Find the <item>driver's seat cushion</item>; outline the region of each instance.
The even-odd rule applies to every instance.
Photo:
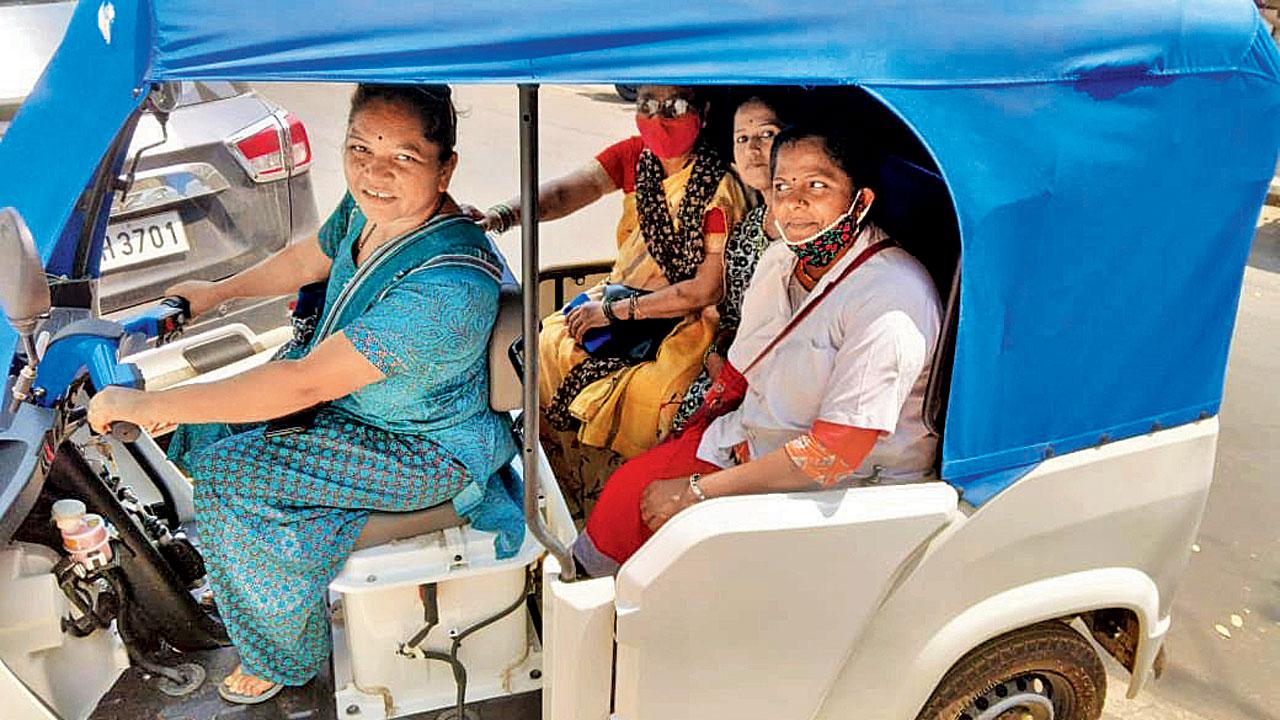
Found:
[[[423,510],[406,512],[372,512],[363,530],[357,539],[353,550],[359,550],[446,529],[465,525],[467,521],[456,513],[452,500]]]

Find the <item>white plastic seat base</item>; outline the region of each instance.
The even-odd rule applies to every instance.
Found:
[[[383,514],[377,520],[387,527],[372,529],[366,541],[389,529],[393,537],[407,527],[428,527],[433,518],[453,519],[441,529],[366,547],[357,546],[329,587],[333,611],[335,702],[340,717],[354,706],[364,718],[394,718],[450,707],[455,703],[457,688],[451,666],[404,647],[424,626],[424,599],[434,593],[439,620],[417,648],[449,654],[454,638],[461,632],[516,606],[509,614],[467,636],[458,655],[466,670],[468,702],[540,689],[541,651],[524,604],[529,567],[543,555],[543,547],[527,532],[520,550],[511,558],[497,559],[492,534],[458,522],[449,504],[417,513]]]

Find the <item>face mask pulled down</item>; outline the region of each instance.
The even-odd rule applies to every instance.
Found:
[[[824,268],[831,264],[841,251],[853,243],[866,218],[870,208],[869,203],[861,207],[862,194],[858,193],[849,210],[825,227],[807,238],[799,239],[788,238],[781,224],[775,219],[775,224],[780,236],[791,251],[807,266],[815,268]]]
[[[679,157],[688,153],[693,149],[702,126],[701,119],[696,113],[690,112],[677,118],[647,117],[636,117],[636,125],[644,145],[659,158],[664,159]]]

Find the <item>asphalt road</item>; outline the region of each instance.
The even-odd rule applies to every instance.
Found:
[[[1263,212],[1246,273],[1229,362],[1214,485],[1201,528],[1198,545],[1174,605],[1174,622],[1169,639],[1172,665],[1155,692],[1217,720],[1280,720],[1280,571],[1280,486],[1275,477],[1280,464],[1280,308],[1280,208],[1266,207]],[[1232,636],[1224,638],[1213,627],[1220,623]],[[1242,620],[1243,628],[1233,625],[1232,614]]]
[[[1265,208],[1246,274],[1231,355],[1223,409],[1216,478],[1193,559],[1175,602],[1174,622],[1169,639],[1170,665],[1166,675],[1133,701],[1124,700],[1124,678],[1114,667],[1106,718],[1133,720],[1280,720],[1280,499],[1274,468],[1280,467],[1280,297],[1280,209]],[[464,116],[460,122],[460,167],[453,184],[457,200],[483,207],[510,197],[518,186],[517,95],[513,87],[461,87],[455,93]],[[541,166],[544,179],[575,169],[608,144],[633,132],[629,105],[618,100],[609,86],[543,88],[541,103]],[[344,190],[339,160],[350,85],[262,85],[258,89],[296,113],[308,126],[316,158],[313,180],[322,217]],[[540,264],[545,267],[572,261],[611,258],[619,199],[613,196],[572,217],[546,225]],[[501,243],[513,270],[519,273],[519,242],[511,233]],[[1229,640],[1215,631],[1215,624],[1230,630]]]

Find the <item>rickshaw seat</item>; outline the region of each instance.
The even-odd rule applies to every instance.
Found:
[[[522,377],[510,355],[513,344],[521,337],[523,329],[522,296],[520,287],[511,276],[509,269],[504,268],[506,275],[500,288],[498,311],[489,345],[490,395],[490,407],[497,412],[509,412],[521,409],[523,402],[523,390]]]
[[[371,514],[364,528],[358,537],[353,550],[360,550],[397,540],[401,540],[466,524],[466,520],[457,514],[451,501],[422,510],[406,512],[376,512]]]

